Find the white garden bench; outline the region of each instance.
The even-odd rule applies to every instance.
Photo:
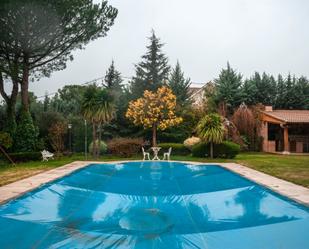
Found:
[[[46,150],[44,150],[41,152],[42,156],[42,161],[48,161],[50,159],[54,159],[54,154]]]

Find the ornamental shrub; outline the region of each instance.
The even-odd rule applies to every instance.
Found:
[[[214,145],[214,157],[217,158],[228,158],[230,159],[235,157],[240,151],[240,147],[238,144],[228,141],[224,141],[223,143]],[[208,143],[206,143],[202,142],[193,146],[192,153],[193,157],[209,157],[209,153],[210,147]]]
[[[100,155],[105,154],[107,151],[107,144],[103,141],[101,141],[100,148]],[[91,142],[89,146],[89,153],[92,154],[93,152],[93,142]],[[95,142],[98,143],[98,142],[99,141]]]
[[[177,155],[186,155],[190,154],[190,150],[187,149],[183,144],[179,143],[162,143],[157,145],[159,146],[157,147],[161,147],[161,151],[167,152],[167,151],[171,146],[172,150],[172,154]]]
[[[108,153],[115,155],[121,156],[128,157],[141,153],[141,148],[144,144],[144,142],[142,138],[116,138],[111,140],[107,143]]]
[[[145,90],[142,98],[132,101],[129,104],[128,109],[125,115],[128,119],[132,121],[134,125],[139,126],[143,126],[145,130],[148,128],[152,128],[152,145],[156,147],[157,141],[157,130],[163,131],[170,127],[175,126],[179,124],[183,121],[182,117],[178,117],[176,114],[176,97],[171,90],[171,89],[165,86],[161,86],[163,87],[158,88],[156,92],[152,92],[148,90]]]
[[[7,149],[11,147],[13,143],[11,136],[10,137],[9,133],[4,132],[0,132],[0,146],[1,146]]]
[[[37,149],[38,141],[38,129],[34,124],[30,113],[28,112],[22,111],[19,122],[18,123],[14,140],[14,150],[20,152],[32,152],[36,150]]]
[[[232,159],[230,158],[235,158],[236,155],[239,154],[240,150],[240,145],[237,144],[229,141],[224,141],[223,143],[218,145],[217,148],[215,145],[215,154],[220,158],[227,158]]]
[[[199,143],[193,146],[192,151],[192,156],[197,157],[208,157],[209,155],[209,144],[204,142],[200,142],[202,143]]]
[[[193,146],[201,142],[201,139],[197,137],[189,137],[191,138],[187,138],[184,142],[184,146],[191,151],[192,151]]]
[[[67,132],[67,124],[68,123],[59,121],[51,125],[48,131],[49,131],[49,139],[52,146],[56,154],[62,154],[64,151],[65,145],[64,147],[64,142],[65,136]]]

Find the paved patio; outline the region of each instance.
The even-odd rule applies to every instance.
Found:
[[[122,163],[126,161],[105,162],[89,161],[76,161],[69,164],[26,178],[4,186],[0,187],[0,204],[20,196],[45,184],[65,176],[75,171],[88,166],[90,164],[101,164]],[[309,206],[309,189],[295,184],[266,174],[235,163],[220,163],[221,166],[227,169],[243,176],[278,193],[305,205]],[[191,162],[187,161],[188,164],[205,165],[213,165],[215,164]]]

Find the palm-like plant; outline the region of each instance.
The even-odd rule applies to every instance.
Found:
[[[84,117],[88,122],[92,123],[93,129],[93,157],[99,157],[99,151],[101,140],[101,128],[102,124],[110,122],[113,118],[115,113],[115,109],[112,98],[108,91],[104,89],[99,88],[94,85],[88,87],[84,94],[82,105],[82,112]],[[98,129],[99,131],[99,140],[98,137]]]
[[[212,159],[213,157],[213,144],[218,144],[222,142],[224,138],[225,130],[225,128],[223,124],[221,116],[217,114],[214,113],[212,114],[207,115],[201,119],[197,126],[197,132],[200,138],[204,141],[208,143],[210,143],[210,155]]]

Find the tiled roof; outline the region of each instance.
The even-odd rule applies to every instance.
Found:
[[[282,121],[286,123],[309,123],[309,110],[274,110],[272,111],[264,111],[265,114]]]
[[[189,95],[194,95],[194,94],[202,89],[202,87],[191,87],[188,89]]]

